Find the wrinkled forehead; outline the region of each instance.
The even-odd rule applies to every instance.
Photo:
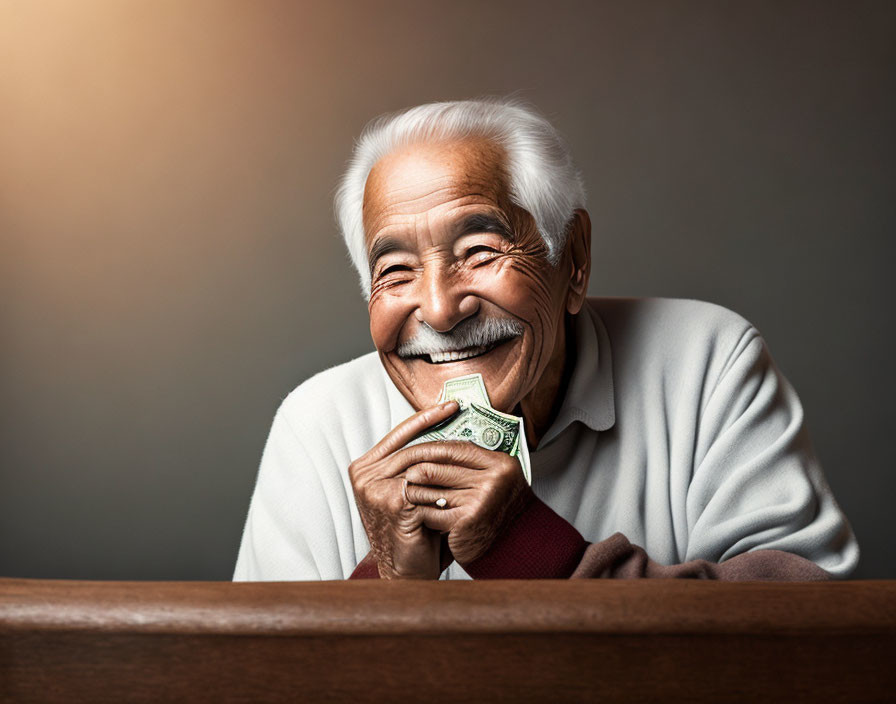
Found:
[[[403,147],[388,154],[377,162],[371,170],[365,186],[363,209],[364,227],[367,240],[389,220],[414,216],[454,204],[505,207],[508,202],[503,150],[492,142],[479,138],[459,141],[423,142]]]

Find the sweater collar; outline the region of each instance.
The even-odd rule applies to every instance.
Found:
[[[567,386],[566,394],[556,417],[540,442],[539,449],[550,442],[572,423],[578,421],[595,431],[603,431],[612,427],[615,421],[615,414],[612,363],[609,338],[603,323],[594,308],[587,302],[574,319],[574,328],[576,352],[575,365]],[[415,413],[413,408],[393,383],[381,363],[380,368],[385,383],[390,409],[390,420],[392,428]]]
[[[582,309],[574,318],[575,364],[567,385],[565,396],[556,417],[540,441],[539,449],[552,441],[574,422],[578,421],[595,431],[606,431],[615,424],[615,412],[612,361],[609,338],[605,326],[590,302],[586,302]]]

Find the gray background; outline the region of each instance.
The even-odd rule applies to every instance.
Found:
[[[307,375],[370,350],[365,309],[331,218],[331,195],[352,143],[365,121],[379,113],[430,100],[516,92],[542,109],[566,135],[586,178],[595,233],[593,294],[692,297],[719,302],[745,315],[763,332],[777,361],[801,395],[814,441],[832,486],[864,548],[859,578],[896,577],[892,513],[894,432],[892,344],[896,4],[860,2],[439,2],[0,2],[0,574],[9,576],[129,579],[226,579],[230,576],[264,440],[278,402]]]

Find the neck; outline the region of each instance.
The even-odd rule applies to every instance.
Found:
[[[574,365],[574,338],[572,332],[572,316],[565,315],[563,325],[559,327],[557,336],[551,358],[537,385],[520,403],[520,413],[525,419],[526,438],[530,449],[535,450],[539,442],[559,412]]]

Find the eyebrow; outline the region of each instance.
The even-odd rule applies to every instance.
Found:
[[[375,241],[368,254],[369,268],[372,274],[378,260],[385,255],[394,251],[400,251],[405,249],[400,241],[390,236],[383,236]]]
[[[462,219],[458,227],[458,236],[483,232],[487,232],[497,234],[510,242],[514,242],[514,236],[508,223],[502,218],[496,215],[484,213],[474,213]]]

